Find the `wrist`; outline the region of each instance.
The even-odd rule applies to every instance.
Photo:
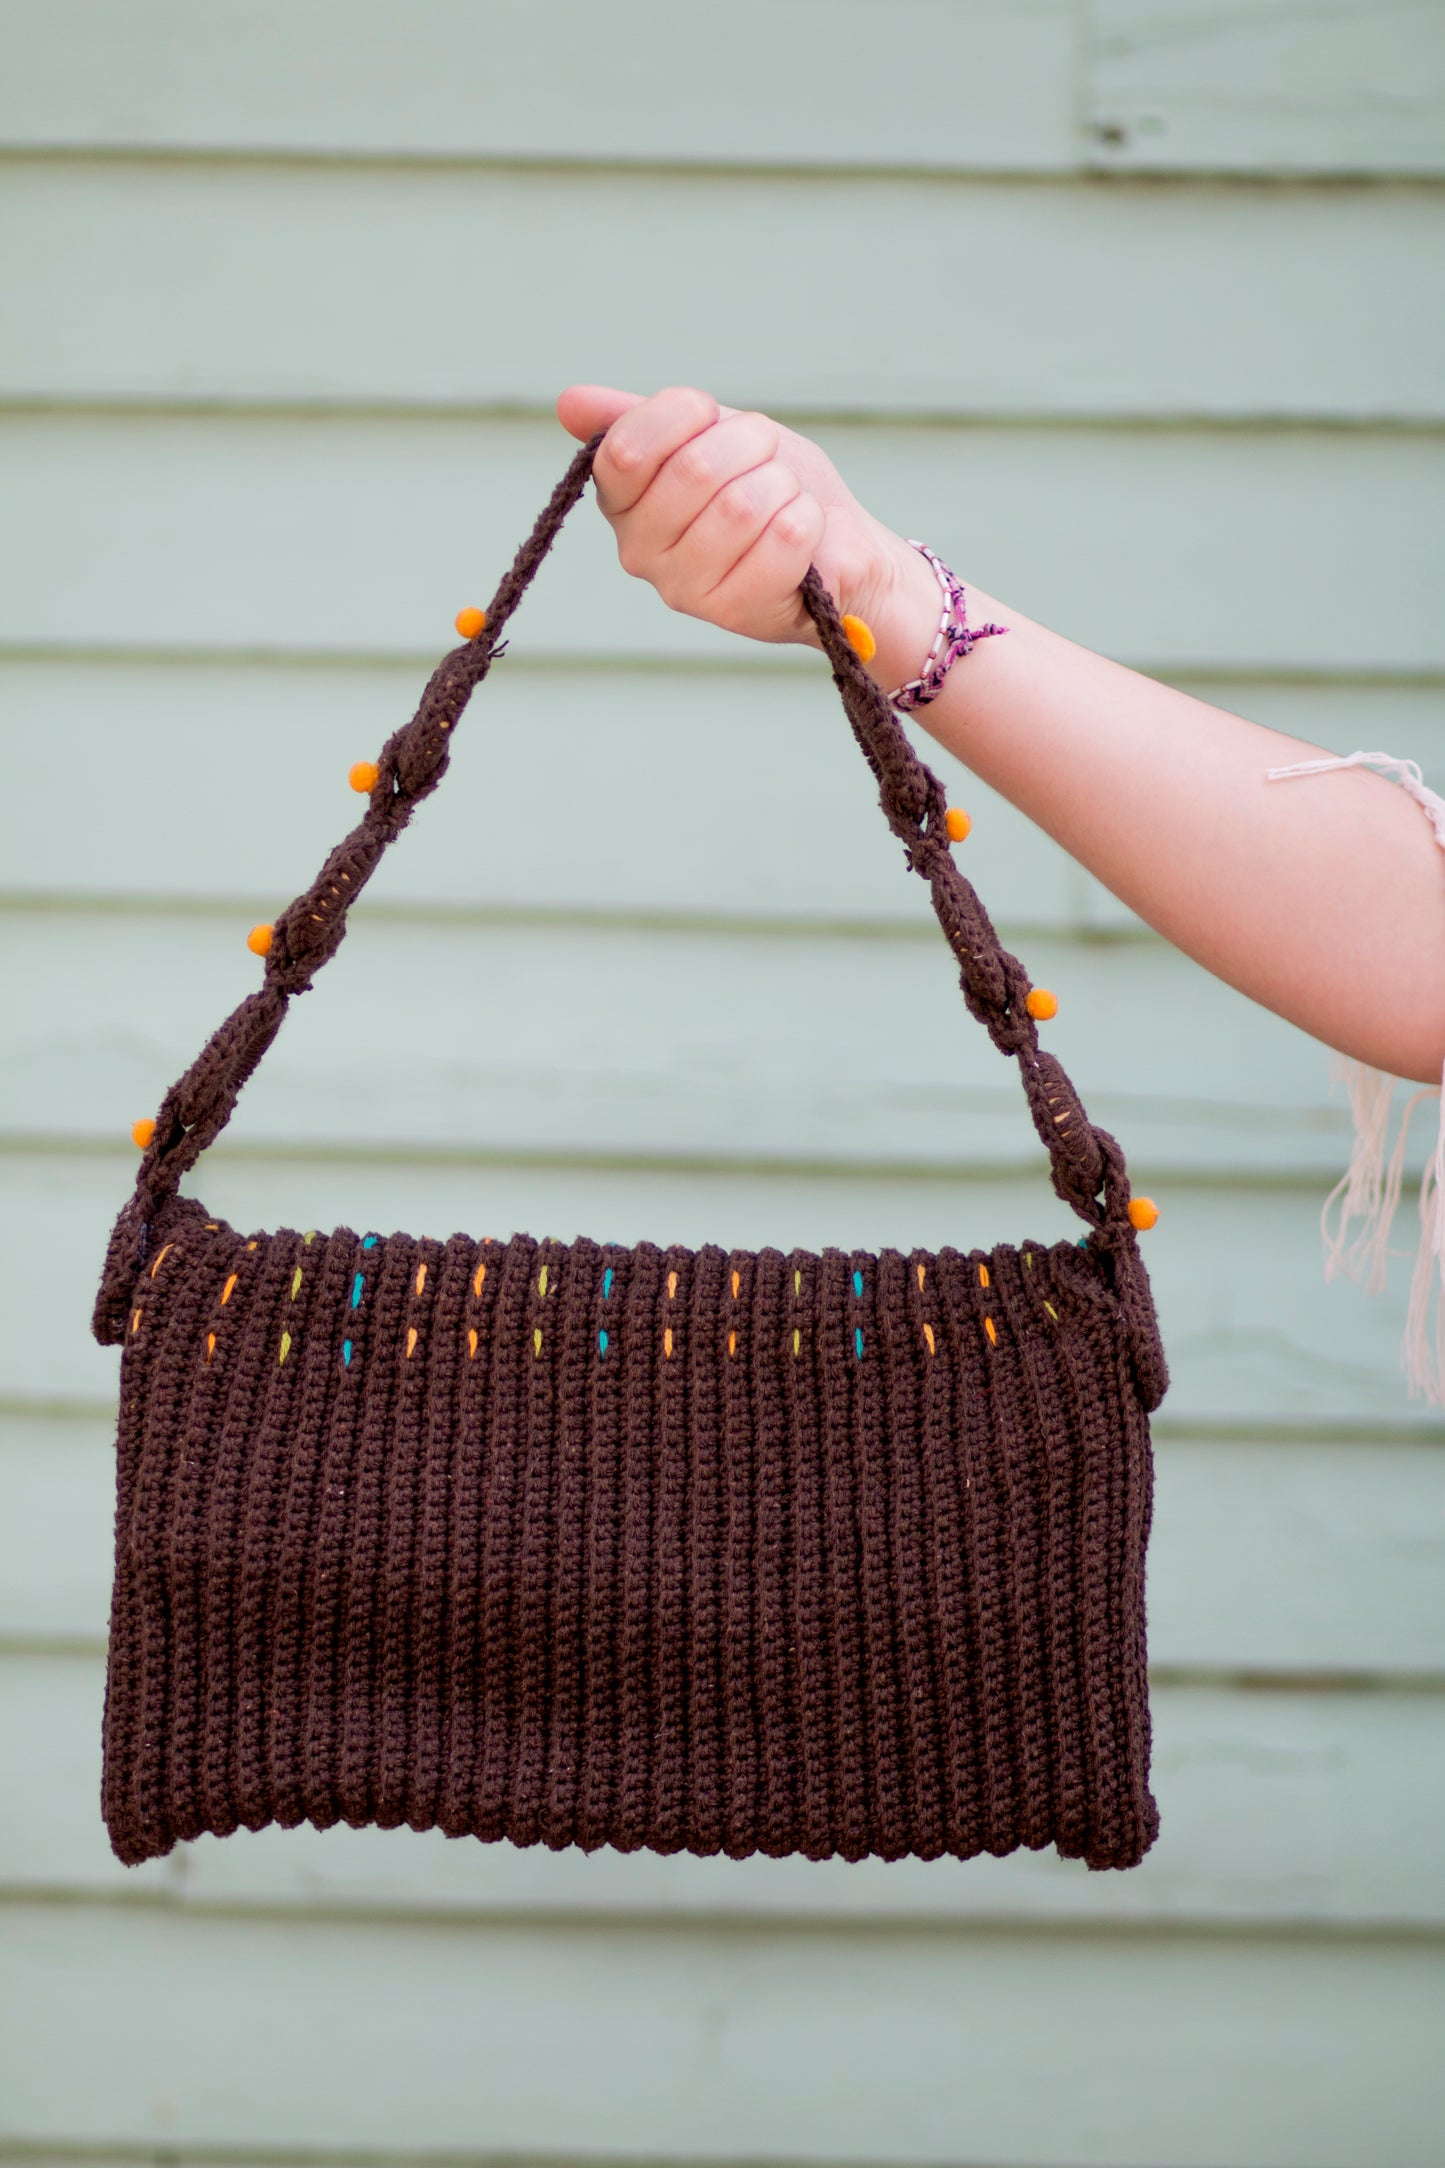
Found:
[[[866,668],[886,693],[916,677],[938,630],[940,607],[939,585],[928,562],[905,539],[886,530],[872,593],[855,608],[872,630],[877,646]]]
[[[986,634],[1008,628],[990,621],[1000,615],[997,602],[968,587],[965,612],[950,599],[946,567],[940,572],[918,546],[862,513],[832,580],[840,612],[863,620],[876,645],[864,668],[887,695],[915,682],[933,665],[933,682],[944,672],[932,701],[924,700],[914,712],[926,729],[937,719],[937,701],[955,706],[960,675],[949,660],[951,651],[941,633],[945,609],[951,622],[966,622],[971,636],[996,645]],[[816,648],[819,643],[811,621],[802,610],[796,638]]]
[[[900,677],[892,652],[872,658],[871,671],[894,705],[908,714],[928,709],[940,700],[957,709],[960,690],[973,681],[973,673],[963,680],[950,676],[955,664],[971,654],[977,643],[1008,632],[1009,626],[979,607],[988,601],[976,590],[970,591],[934,549],[911,537],[904,545],[909,557],[928,567],[937,591],[935,631],[921,665]]]

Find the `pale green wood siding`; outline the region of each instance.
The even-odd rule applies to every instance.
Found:
[[[9,514],[25,539],[0,598],[0,641],[27,649],[311,658],[416,656],[419,670],[451,633],[458,587],[513,550],[548,494],[570,443],[551,419],[242,412],[187,414],[13,410],[0,424]],[[1445,650],[1434,556],[1445,473],[1445,436],[1435,429],[1027,427],[825,422],[809,424],[878,516],[923,527],[959,556],[987,558],[988,591],[1128,662],[1169,674],[1440,676]],[[737,659],[730,635],[660,608],[653,592],[619,574],[609,532],[597,520],[567,529],[528,603],[528,657]]]
[[[203,14],[186,0],[129,0],[123,14],[100,0],[7,0],[15,35],[0,112],[5,140],[24,145],[292,153],[364,158],[485,159],[826,167],[1070,170],[1076,162],[1075,109],[1087,31],[1075,0],[895,0],[885,29],[871,0],[731,0],[726,24],[693,0],[620,0],[600,22],[591,0],[481,0],[208,0]]]
[[[565,383],[582,362],[603,383],[648,382],[662,365],[686,382],[711,370],[738,403],[823,415],[1061,418],[1438,421],[1445,410],[1445,294],[1422,269],[1445,248],[1445,206],[1438,189],[1416,183],[1335,192],[1192,177],[1172,187],[1081,185],[1077,178],[961,179],[900,174],[672,173],[469,165],[283,164],[228,158],[188,165],[182,189],[171,161],[47,157],[0,166],[0,230],[16,236],[0,387],[11,399],[397,407],[437,411],[537,406],[539,386]],[[529,299],[538,281],[557,298],[543,309]]]
[[[1097,163],[1133,171],[1217,170],[1328,175],[1371,173],[1440,173],[1445,159],[1445,13],[1435,0],[1311,0],[1304,9],[1287,0],[1212,0],[1200,7],[1179,0],[1092,0],[1089,75],[1091,121]]]
[[[0,126],[13,144],[436,158],[471,157],[1028,172],[1088,169],[1439,174],[1445,162],[1445,27],[1433,0],[1207,0],[894,0],[885,22],[870,0],[733,0],[725,36],[695,0],[619,0],[599,36],[591,0],[490,0],[303,0],[129,0],[123,12],[98,0],[7,0],[8,64],[0,91]]]
[[[126,1871],[110,1855],[96,1801],[109,1563],[115,1358],[85,1331],[104,1236],[135,1163],[126,1135],[255,975],[243,933],[296,893],[354,811],[344,774],[406,715],[460,604],[483,598],[570,452],[549,405],[569,379],[702,383],[817,435],[867,504],[1059,630],[1315,745],[1410,755],[1445,788],[1443,13],[1437,6],[1256,0],[756,0],[729,10],[460,0],[2,0],[0,468],[8,529],[0,599],[5,825],[0,894],[0,2146],[13,2162],[279,2168],[444,2162],[947,2163],[974,2168],[1435,2168],[1445,1944],[1445,1421],[1403,1388],[1404,1257],[1383,1300],[1322,1278],[1319,1210],[1350,1143],[1323,1047],[1209,979],[914,726],[920,748],[975,817],[965,861],[1004,936],[1062,1002],[1048,1037],[1164,1212],[1147,1242],[1174,1382],[1161,1411],[1148,1599],[1160,1843],[1135,1873],[1095,1876],[1050,1854],[891,1866],[526,1853],[398,1831],[247,1832]],[[580,509],[457,742],[452,777],[387,863],[316,1001],[300,1004],[199,1188],[235,1220],[740,1243],[967,1244],[1069,1234],[1012,1076],[977,1029],[814,657],[750,648],[664,610]]]

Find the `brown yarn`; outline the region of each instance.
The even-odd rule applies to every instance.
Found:
[[[99,1340],[123,1343],[114,1582],[104,1725],[103,1811],[117,1856],[138,1863],[204,1831],[344,1820],[566,1846],[888,1857],[1055,1847],[1098,1868],[1135,1865],[1153,1840],[1143,1576],[1153,1497],[1149,1418],[1169,1382],[1118,1143],[1088,1122],[1061,1065],[1038,1049],[1024,968],[1004,950],[945,838],[943,792],[855,655],[814,569],[801,589],[906,863],[926,880],[970,1010],[1018,1065],[1058,1192],[1091,1227],[1084,1245],[850,1254],[487,1240],[238,1232],[177,1192],[181,1176],[220,1131],[295,995],[340,945],[350,903],[447,765],[449,733],[501,647],[500,633],[589,475],[599,436],[576,456],[488,609],[483,633],[443,659],[412,721],[384,747],[366,815],[275,927],[263,978],[166,1097],[108,1250],[93,1323]]]

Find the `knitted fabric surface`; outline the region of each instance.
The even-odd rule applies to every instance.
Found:
[[[114,1580],[103,1730],[102,1809],[116,1855],[135,1864],[205,1832],[341,1821],[551,1845],[884,1858],[1055,1848],[1098,1869],[1134,1866],[1154,1840],[1143,1576],[1152,1509],[1150,1416],[1169,1382],[1119,1144],[1087,1118],[1060,1064],[1039,1048],[1025,970],[1002,946],[947,842],[943,793],[861,664],[815,571],[801,590],[907,865],[926,879],[969,1008],[1018,1067],[1058,1193],[1089,1226],[1083,1241],[868,1253],[365,1233],[239,1232],[178,1193],[181,1178],[221,1129],[287,1010],[342,940],[349,904],[446,765],[449,733],[501,646],[499,634],[588,477],[599,436],[575,458],[470,641],[450,653],[378,760],[366,816],[270,932],[263,977],[163,1100],[107,1253],[93,1330],[122,1349]]]

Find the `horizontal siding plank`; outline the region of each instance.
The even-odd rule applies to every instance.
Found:
[[[1267,1676],[1316,1673],[1445,1679],[1445,1530],[1438,1512],[1445,1453],[1415,1444],[1198,1440],[1168,1435],[1157,1447],[1155,1506],[1148,1561],[1149,1654],[1156,1671]],[[113,1548],[114,1434],[110,1420],[0,1415],[0,1638],[12,1643],[104,1643]]]
[[[758,1247],[975,1247],[1072,1238],[1078,1224],[1042,1175],[971,1181],[940,1174],[857,1178],[738,1168],[435,1163],[256,1157],[222,1149],[210,1157],[199,1184],[210,1209],[242,1228],[350,1224],[444,1236],[459,1228],[503,1237],[517,1227],[547,1237]],[[1160,1186],[1163,1215],[1144,1248],[1173,1378],[1161,1417],[1170,1425],[1368,1426],[1389,1435],[1441,1437],[1438,1413],[1408,1397],[1398,1366],[1406,1303],[1405,1276],[1395,1269],[1387,1295],[1370,1298],[1348,1280],[1323,1284],[1318,1192],[1248,1184],[1239,1187]],[[130,1146],[116,1152],[0,1154],[0,1218],[9,1236],[0,1255],[0,1311],[8,1326],[0,1360],[0,1397],[103,1407],[114,1402],[117,1355],[88,1341],[86,1329],[109,1228],[134,1176]]]
[[[0,647],[147,650],[257,650],[274,655],[434,655],[449,642],[455,608],[491,590],[576,448],[553,421],[58,413],[0,417],[0,465],[15,530],[27,538],[0,596]],[[1438,504],[1445,487],[1445,434],[973,428],[833,424],[816,432],[863,503],[899,531],[921,535],[991,594],[1108,654],[1171,671],[1439,674],[1445,670],[1445,619],[1434,605],[1442,573]],[[516,646],[531,656],[736,657],[741,642],[663,606],[650,586],[619,573],[611,533],[590,503],[580,508],[517,623]],[[1338,566],[1351,563],[1348,599],[1342,606]]]
[[[542,11],[521,0],[490,0],[483,23],[463,0],[210,0],[200,12],[183,0],[128,0],[123,22],[105,0],[8,0],[8,63],[0,96],[0,141],[9,145],[149,147],[439,159],[479,157],[753,166],[1057,170],[1075,162],[1078,12],[1072,0],[895,0],[884,38],[869,0],[733,0],[726,39],[712,36],[695,12],[663,0],[620,0],[599,40],[588,0],[558,0]]]
[[[502,663],[487,681],[454,741],[450,775],[368,892],[396,904],[651,913],[926,928],[932,914],[925,886],[909,875],[825,670],[791,666],[710,670],[617,667],[592,671]],[[28,896],[231,898],[254,919],[305,884],[363,808],[346,786],[347,770],[414,712],[426,666],[292,666],[0,659],[0,727],[14,819],[2,877],[6,903]],[[1121,922],[1136,920],[1032,823],[917,727],[913,742],[975,822],[964,863],[999,921],[1050,927],[1097,923],[1110,905]],[[1418,741],[1434,701],[1445,754],[1445,690],[1402,698],[1397,733]],[[169,773],[165,848],[137,851],[135,839],[156,819],[158,778]]]
[[[737,45],[711,46],[701,67],[695,25],[661,0],[627,0],[604,47],[586,39],[584,0],[563,0],[543,17],[514,0],[489,11],[484,66],[456,68],[475,31],[463,0],[364,0],[347,8],[345,35],[325,0],[243,7],[238,0],[212,0],[201,18],[181,0],[139,0],[127,9],[125,35],[104,0],[9,0],[13,58],[0,102],[0,142],[16,147],[196,150],[350,158],[614,160],[646,164],[1054,172],[1088,163],[1111,170],[1435,174],[1442,170],[1445,59],[1433,0],[1325,0],[1305,17],[1251,0],[1213,0],[1181,22],[1170,0],[1103,0],[1085,53],[1089,130],[1081,139],[1075,117],[1080,9],[1068,0],[899,0],[885,41],[865,0],[820,9],[812,0],[739,0]],[[760,74],[746,59],[766,35],[770,66]]]
[[[622,667],[583,673],[519,661],[490,676],[455,743],[451,775],[370,892],[392,903],[457,908],[574,909],[928,927],[932,917],[923,884],[908,877],[826,675],[805,663],[711,671]],[[130,898],[230,902],[248,925],[305,883],[359,809],[343,780],[415,707],[426,664],[318,665],[0,657],[0,724],[10,820],[0,898]],[[909,736],[975,824],[960,860],[1000,929],[1139,929],[1136,915],[912,719]],[[1184,690],[1280,732],[1341,750],[1377,746],[1420,762],[1427,782],[1445,788],[1445,684],[1235,684],[1195,679]],[[546,852],[520,809],[535,805],[539,770],[548,776]],[[136,848],[164,811],[164,848]]]
[[[1445,1456],[1416,1445],[1166,1439],[1158,1447],[1155,1513],[1149,1548],[1148,1609],[1152,1657],[1157,1665],[1213,1666],[1238,1673],[1326,1671],[1445,1675],[1445,1518],[1439,1512]]]
[[[0,1419],[0,1601],[0,1640],[18,1644],[32,1641],[89,1642],[105,1646],[114,1551],[115,1438],[113,1417],[73,1418],[26,1416],[0,1413]]]
[[[890,940],[861,934],[561,924],[398,922],[374,914],[353,929],[314,999],[297,1005],[235,1121],[239,1142],[363,1150],[382,1140],[447,1151],[709,1156],[961,1171],[1029,1167],[1042,1157],[1015,1062],[1001,1055],[964,1006],[957,967],[936,924]],[[1321,1045],[1160,941],[1083,944],[1037,934],[1022,946],[1032,982],[1053,989],[1061,1007],[1041,1038],[1066,1066],[1094,1122],[1113,1132],[1151,1178],[1252,1170],[1268,1176],[1338,1173],[1349,1157],[1350,1116]],[[0,913],[0,965],[7,987],[0,1071],[0,1134],[109,1142],[151,1111],[228,1012],[259,982],[244,915],[111,914],[102,909]],[[1417,1123],[1412,1164],[1422,1165],[1430,1140]],[[894,850],[880,821],[877,855]]]
[[[1314,0],[1306,9],[1252,0],[1213,0],[1181,10],[1177,0],[1093,0],[1088,68],[1090,116],[1098,166],[1137,172],[1217,170],[1283,174],[1440,174],[1445,171],[1445,16],[1435,0]]]
[[[1139,1868],[1126,1874],[1096,1874],[1050,1850],[960,1862],[694,1858],[448,1840],[436,1832],[346,1828],[239,1831],[224,1841],[206,1837],[133,1870],[114,1859],[98,1809],[103,1662],[97,1656],[0,1655],[0,1711],[10,1766],[25,1775],[0,1794],[0,1893],[104,1894],[205,1906],[569,1919],[793,1919],[838,1924],[867,1921],[1264,1924],[1312,1921],[1317,1927],[1445,1927],[1445,1830],[1432,1808],[1445,1778],[1445,1735],[1437,1699],[1423,1695],[1246,1693],[1174,1686],[1153,1687],[1151,1780],[1161,1811],[1161,1837]]]
[[[547,404],[577,373],[635,388],[698,381],[768,412],[1111,417],[1156,416],[1421,421],[1445,418],[1445,280],[1420,275],[1432,260],[1445,268],[1445,192],[1423,188],[1335,190],[1119,187],[827,177],[614,174],[17,160],[0,164],[0,250],[12,324],[0,364],[0,399],[474,408]],[[872,341],[856,337],[859,264],[886,264],[892,291],[932,293],[927,338]],[[934,278],[963,230],[987,239],[989,283]],[[568,267],[539,306],[537,265]],[[486,277],[456,277],[484,236]],[[436,337],[436,295],[447,293],[447,337]]]
[[[1114,2164],[1120,2168],[1417,2168],[1432,2156],[1440,2113],[1434,2051],[1445,2010],[1437,1949],[1365,1938],[1332,1948],[1308,1938],[1145,1937],[875,1930],[856,1940],[778,1929],[477,1926],[462,1935],[446,1924],[227,1920],[113,1907],[10,1907],[1,1959],[11,2015],[0,2044],[0,2076],[12,2141],[273,2149],[304,2146],[558,2156],[982,2163]],[[86,2042],[56,2083],[54,2041]]]

